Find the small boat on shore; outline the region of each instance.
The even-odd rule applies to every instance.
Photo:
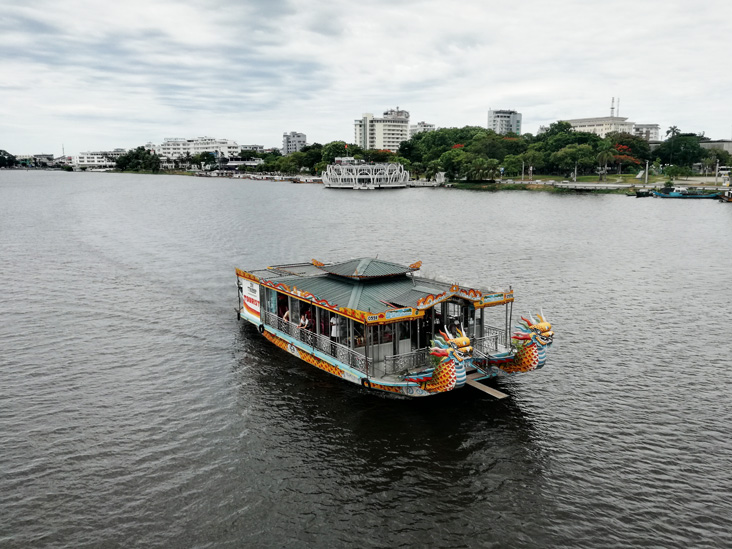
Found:
[[[531,371],[544,367],[547,351],[553,340],[552,326],[542,317],[522,317],[515,333],[510,335],[514,290],[479,289],[417,276],[421,261],[407,266],[372,258],[361,258],[338,263],[312,262],[272,266],[248,271],[236,269],[238,294],[237,317],[256,326],[260,334],[277,346],[317,368],[371,390],[412,397],[429,396],[470,386],[499,398],[508,396],[480,382],[494,377]]]
[[[719,194],[718,199],[719,197],[720,202],[728,202],[726,203],[732,202],[732,189],[728,189],[723,192],[723,193]]]
[[[660,191],[653,191],[653,195],[657,197],[664,198],[698,199],[711,199],[718,198],[719,193],[705,193],[701,191],[691,190],[685,187],[678,187],[670,188],[666,187]]]

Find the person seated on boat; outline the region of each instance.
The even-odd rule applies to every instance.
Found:
[[[450,331],[453,338],[461,337],[460,336],[459,331],[462,331],[461,328],[459,321],[456,317],[451,326]]]
[[[442,318],[440,314],[439,313],[435,315],[434,322],[434,328],[435,334],[439,334],[440,331],[444,331],[446,329],[445,328],[442,322]]]
[[[300,322],[299,320],[298,328],[302,328],[307,329],[309,325],[308,311],[305,311],[300,317]]]
[[[290,321],[290,313],[289,308],[286,308],[282,319],[288,322]]]

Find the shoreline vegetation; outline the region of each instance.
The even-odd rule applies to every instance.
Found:
[[[568,194],[628,194],[640,189],[654,189],[658,190],[671,186],[682,186],[690,188],[710,188],[728,189],[719,177],[716,183],[713,176],[704,177],[700,176],[670,182],[666,177],[655,175],[649,176],[647,184],[632,174],[613,175],[606,181],[598,181],[597,176],[578,176],[576,182],[571,180],[556,180],[551,175],[535,174],[533,180],[498,179],[494,181],[480,180],[466,180],[450,181],[440,185],[429,186],[432,188],[449,188],[457,190],[463,190],[487,192],[506,191],[523,191]],[[298,184],[323,184],[319,177],[306,175],[296,176],[284,174],[238,173],[225,173],[184,170],[128,170],[110,169],[108,170],[82,170],[82,172],[115,174],[128,173],[147,175],[173,175],[212,178],[229,178],[247,180],[288,182]],[[67,171],[51,168],[16,168],[10,170],[19,170]],[[419,188],[426,185],[414,185]],[[571,188],[576,185],[582,188]]]
[[[140,146],[116,157],[108,156],[105,167],[115,167],[117,172],[153,173],[281,180],[308,183],[316,182],[332,164],[344,157],[367,164],[398,163],[417,181],[413,186],[431,186],[430,182],[439,180],[442,185],[458,189],[483,191],[504,190],[524,190],[544,192],[591,192],[607,194],[629,193],[639,188],[710,185],[715,175],[729,175],[732,155],[724,149],[708,147],[710,139],[701,134],[683,133],[675,126],[669,127],[664,141],[652,143],[639,136],[621,132],[609,133],[603,137],[596,134],[574,130],[569,122],[558,121],[538,134],[500,134],[482,127],[443,128],[419,133],[400,143],[398,150],[368,149],[343,141],[306,145],[301,150],[284,155],[277,149],[262,151],[243,150],[228,157],[212,152],[178,154],[175,158],[160,156],[155,148]],[[0,167],[18,165],[18,160],[4,151],[0,151]],[[100,171],[91,166],[75,166],[80,170]],[[71,164],[62,168],[71,171]]]

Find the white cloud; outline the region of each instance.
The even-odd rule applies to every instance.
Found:
[[[732,79],[726,70],[728,37],[732,34],[732,4],[719,0],[694,5],[680,0],[606,3],[589,0],[503,3],[470,0],[458,3],[418,0],[395,2],[205,0],[181,2],[135,0],[121,3],[75,0],[63,3],[63,14],[56,4],[42,0],[18,7],[0,4],[0,72],[0,146],[17,154],[59,151],[63,142],[67,152],[117,147],[130,147],[167,137],[209,135],[277,147],[284,131],[305,131],[309,141],[353,140],[353,120],[365,112],[379,113],[397,105],[410,111],[415,121],[424,120],[441,126],[484,125],[488,108],[511,108],[522,111],[527,132],[558,119],[609,114],[610,97],[621,97],[621,114],[637,122],[679,126],[683,131],[704,132],[714,138],[731,138],[732,110],[726,95]]]

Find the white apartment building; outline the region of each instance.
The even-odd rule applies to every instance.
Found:
[[[121,156],[129,152],[125,149],[121,148],[117,148],[112,151],[103,151],[81,152],[76,156],[72,157],[72,166],[77,169],[83,168],[92,169],[111,169],[116,167],[116,160]]]
[[[256,145],[241,145],[241,150],[244,151],[250,151],[259,153],[263,153],[264,151],[264,146],[254,144]]]
[[[188,154],[192,156],[206,152],[209,152],[229,158],[233,156],[237,156],[242,149],[235,141],[226,139],[220,139],[209,137],[199,137],[194,139],[180,138],[165,138],[162,144],[158,145],[147,143],[146,148],[154,150],[159,156],[171,159],[176,159],[184,157]]]
[[[573,130],[582,132],[593,133],[603,138],[608,134],[613,132],[632,133],[635,123],[626,121],[629,120],[624,117],[611,116],[607,117],[588,118],[564,120],[571,124]]]
[[[633,130],[633,134],[637,136],[642,138],[647,141],[660,141],[660,126],[657,124],[635,124]]]
[[[512,110],[491,110],[488,111],[488,119],[487,128],[492,130],[499,134],[514,133],[520,135],[521,133],[522,114]]]
[[[303,133],[293,132],[283,134],[283,141],[282,154],[287,155],[291,153],[299,151],[306,146],[306,135]]]
[[[385,111],[382,118],[375,118],[372,113],[366,113],[354,122],[355,132],[355,142],[359,147],[366,149],[389,150],[397,153],[400,144],[409,139],[409,112],[398,108]]]
[[[433,124],[429,124],[423,121],[422,121],[414,125],[409,125],[409,136],[410,138],[414,135],[418,133],[435,131],[437,127]]]

